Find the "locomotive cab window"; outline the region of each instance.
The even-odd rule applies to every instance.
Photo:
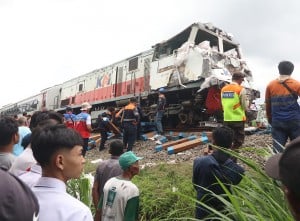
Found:
[[[138,69],[138,57],[136,57],[130,60],[129,61],[129,70],[127,71],[131,72],[129,71],[133,71],[137,69]]]
[[[83,83],[81,83],[82,84],[79,84],[78,92],[79,90],[79,92],[83,91]]]

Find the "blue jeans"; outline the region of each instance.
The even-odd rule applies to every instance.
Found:
[[[272,130],[273,146],[273,150],[275,153],[279,152],[283,152],[284,148],[285,145],[288,139],[292,140],[300,136],[300,120],[292,120],[288,121],[272,121]]]
[[[162,134],[163,133],[162,120],[164,113],[164,111],[162,110],[158,111],[157,110],[156,117],[156,123],[155,121],[157,129],[157,130],[159,134]]]

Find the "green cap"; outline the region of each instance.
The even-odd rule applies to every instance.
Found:
[[[122,169],[124,170],[128,168],[137,161],[144,158],[140,157],[138,157],[131,151],[129,151],[124,153],[119,157],[119,163]]]

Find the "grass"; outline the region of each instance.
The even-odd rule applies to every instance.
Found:
[[[282,191],[280,187],[276,185],[274,181],[266,175],[261,165],[247,157],[247,153],[251,153],[264,158],[270,155],[268,148],[260,149],[248,147],[241,150],[241,155],[234,152],[228,152],[238,158],[247,169],[244,178],[240,184],[232,187],[232,192],[226,191],[226,195],[229,201],[222,195],[213,195],[223,202],[226,206],[224,211],[218,211],[205,205],[201,202],[198,202],[211,211],[211,215],[208,219],[213,220],[234,221],[232,220],[245,221],[280,221],[278,220],[292,221],[293,219],[286,202]],[[147,167],[140,172],[140,174],[134,177],[133,181],[138,187],[140,191],[140,204],[139,221],[177,220],[195,220],[194,214],[196,199],[196,193],[192,184],[192,162],[184,162],[179,164],[162,164],[152,167]],[[83,178],[78,181],[72,180],[68,187],[70,193],[86,203],[87,205],[91,206],[90,195],[86,181],[81,181]],[[97,165],[86,162],[85,169],[86,173],[94,172]]]
[[[182,164],[162,164],[158,166],[144,169],[138,176],[134,177],[133,182],[140,188],[140,221],[149,220],[171,220],[178,217],[185,217],[193,214],[195,204],[188,199],[183,199],[176,193],[179,192],[190,196],[196,194],[191,183],[191,176],[192,164],[188,163],[184,163]]]

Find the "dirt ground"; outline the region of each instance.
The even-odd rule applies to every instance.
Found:
[[[140,161],[140,165],[145,166],[149,166],[157,164],[164,162],[173,163],[183,162],[183,161],[192,163],[195,158],[199,156],[203,155],[203,150],[208,145],[200,145],[196,147],[176,154],[168,155],[167,151],[155,152],[155,146],[158,144],[151,140],[145,141],[137,141],[133,149],[137,156],[143,157],[144,158]],[[247,147],[264,148],[271,148],[272,144],[272,139],[270,134],[263,134],[259,135],[253,134],[255,135],[247,135],[244,142],[243,146],[245,150],[243,154],[256,161],[263,165],[265,161],[265,158],[260,156],[254,151],[248,151]],[[108,153],[109,145],[112,140],[108,140],[106,143],[106,149],[100,152],[97,147],[87,152],[86,159],[89,161],[93,161],[99,159],[105,160],[109,158],[110,154]]]

